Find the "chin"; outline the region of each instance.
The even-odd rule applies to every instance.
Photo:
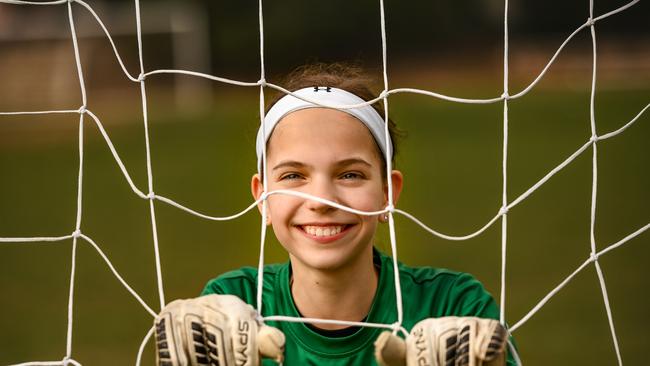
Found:
[[[296,261],[300,262],[304,267],[322,271],[335,271],[340,269],[353,262],[353,257],[359,257],[361,252],[340,251],[341,247],[335,250],[298,251],[291,254],[292,263]]]
[[[299,262],[302,267],[323,271],[332,271],[337,269],[343,266],[344,262],[340,256],[341,255],[330,255],[318,253],[295,253],[290,255],[292,263]]]

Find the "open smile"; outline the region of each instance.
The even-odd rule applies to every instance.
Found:
[[[328,243],[339,239],[345,235],[354,224],[307,224],[303,225],[296,225],[295,227],[299,229],[305,236],[322,243]]]

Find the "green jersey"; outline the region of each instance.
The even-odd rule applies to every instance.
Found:
[[[499,319],[498,307],[492,297],[477,280],[468,274],[433,268],[412,268],[398,263],[403,301],[403,327],[409,331],[418,322],[427,318],[449,316],[472,316]],[[364,366],[377,365],[374,355],[374,341],[384,329],[362,327],[351,334],[340,336],[327,336],[303,323],[277,322],[267,323],[280,329],[286,335],[285,366],[306,365],[329,366],[357,365]],[[290,289],[291,267],[289,262],[264,266],[263,301],[263,316],[280,315],[300,317],[300,313],[294,304]],[[379,269],[378,287],[370,310],[365,322],[391,324],[397,321],[396,295],[394,281],[393,263],[391,258],[375,250],[374,257],[375,264]],[[201,294],[234,294],[252,306],[256,306],[256,289],[257,268],[245,267],[224,274],[208,282]],[[277,365],[273,360],[264,359],[263,366]],[[508,366],[516,365],[509,355]]]

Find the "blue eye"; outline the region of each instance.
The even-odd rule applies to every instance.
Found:
[[[358,173],[354,172],[353,172],[348,172],[341,175],[342,180],[343,179],[358,179],[363,177]]]
[[[291,180],[300,179],[301,177],[299,174],[295,173],[289,173],[284,175],[279,179],[284,180]]]

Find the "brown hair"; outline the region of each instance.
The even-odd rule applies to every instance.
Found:
[[[342,89],[354,94],[366,101],[376,98],[370,86],[374,80],[366,74],[361,67],[355,64],[341,63],[313,63],[301,66],[295,69],[287,75],[282,85],[286,90],[295,91],[303,88],[312,87],[332,87]],[[389,116],[388,121],[389,134],[392,142],[392,152],[391,161],[394,166],[397,149],[397,141],[403,134]],[[371,105],[383,119],[385,117],[383,103],[381,100]],[[286,94],[278,91],[267,105],[266,112],[280,99]],[[384,165],[386,164],[384,155],[380,150],[379,154]],[[387,173],[382,168],[382,174]]]

